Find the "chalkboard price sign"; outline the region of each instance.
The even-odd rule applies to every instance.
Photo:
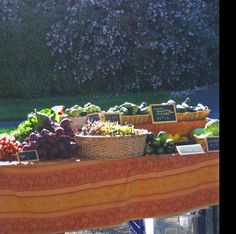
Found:
[[[158,104],[154,104],[150,105],[152,119],[152,123],[155,124],[155,123],[170,122],[177,122],[176,111],[175,105],[173,104],[164,104],[166,105]]]
[[[118,112],[113,112],[111,113],[107,113],[103,114],[105,115],[105,121],[116,122],[118,122],[120,125],[121,121],[121,114]]]
[[[219,137],[206,137],[207,151],[210,152],[219,151]]]
[[[26,151],[18,152],[17,154],[17,158],[19,162],[22,161],[39,161],[39,159],[38,154],[36,150],[29,150],[31,151]]]
[[[88,116],[88,120],[91,122],[98,121],[100,120],[100,116],[99,113],[95,113],[91,114],[86,115]]]

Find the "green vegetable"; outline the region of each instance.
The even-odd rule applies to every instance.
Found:
[[[173,139],[167,139],[165,143],[164,142],[164,146],[165,152],[169,154],[169,153],[173,153],[175,148],[175,143]]]
[[[183,102],[182,105],[182,107],[186,108],[185,109],[189,108],[189,105],[188,104]]]
[[[148,106],[141,109],[141,114],[149,114],[150,112],[150,107]]]
[[[186,112],[186,108],[183,106],[179,104],[178,105],[177,103],[176,108],[177,113],[182,113]]]
[[[93,104],[92,104],[88,106],[84,106],[84,111],[85,111],[89,114],[99,112],[101,111],[101,108]]]
[[[218,119],[215,119],[211,120],[205,125],[204,132],[212,135],[213,136],[219,136],[219,129],[220,121]]]
[[[72,108],[70,114],[71,112],[71,116],[76,117],[80,116],[80,112],[79,109],[77,109],[73,108],[73,110]]]
[[[119,111],[120,113],[121,111],[124,115],[128,115],[129,113],[128,109],[125,107],[121,107]]]
[[[59,119],[58,116],[59,116],[57,113],[50,109],[46,108],[39,111],[35,110],[27,115],[27,120],[26,120],[19,124],[14,134],[17,140],[22,141],[32,132],[36,130],[39,131],[40,131],[44,128],[48,128],[46,127],[50,126],[50,120],[55,121],[55,119]]]
[[[134,106],[138,106],[134,104],[129,102],[127,102],[123,103],[123,104],[119,106],[119,108],[124,107],[128,108],[129,109],[133,107]]]
[[[117,104],[115,107],[114,105],[114,109],[116,112],[119,108],[119,106]]]
[[[79,114],[82,116],[86,116],[88,113],[85,111],[84,111]]]
[[[160,139],[161,143],[165,143],[168,137],[168,134],[164,131],[160,131],[157,136],[157,139]]]
[[[89,102],[85,104],[84,107],[87,107],[91,105],[91,103]]]
[[[196,106],[199,107],[201,111],[207,110],[206,109],[206,107],[200,103]]]
[[[89,102],[85,104],[84,107],[78,105],[74,105],[74,106],[70,108],[65,110],[65,112],[68,116],[72,117],[87,116],[85,115],[93,113],[97,112],[100,112],[101,110],[101,108],[100,107],[90,103],[91,102]]]
[[[139,107],[141,108],[139,109],[142,109],[149,106],[148,105],[146,102],[142,102]]]
[[[153,142],[151,143],[153,146],[153,147],[157,148],[161,146],[162,144],[161,140],[159,139],[161,138],[155,138]]]
[[[148,145],[146,145],[145,150],[146,155],[147,154],[151,154],[154,153],[154,148],[152,146]]]
[[[139,111],[139,107],[136,105],[133,106],[133,107],[128,110],[131,112],[131,115],[136,115]]]
[[[176,102],[173,100],[168,100],[167,104],[174,104],[175,106]]]
[[[165,152],[165,151],[164,147],[159,147],[155,149],[155,153],[158,154],[164,154]]]
[[[195,107],[193,106],[189,106],[189,108],[187,108],[189,112],[195,112]]]
[[[195,112],[202,111],[202,109],[198,106],[197,105],[194,109]]]
[[[203,134],[205,134],[204,128],[194,128],[192,131],[193,134],[197,136],[199,136]]]

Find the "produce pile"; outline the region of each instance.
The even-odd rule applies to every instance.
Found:
[[[127,124],[125,125],[119,125],[118,123],[114,122],[106,122],[96,121],[92,122],[88,121],[88,123],[83,126],[81,133],[80,131],[80,135],[90,135],[109,136],[121,136],[138,135],[146,133],[146,130],[142,129],[136,129],[135,130],[134,125]]]
[[[89,101],[88,103],[84,105],[84,107],[77,105],[72,106],[74,107],[68,108],[65,110],[65,114],[70,117],[74,117],[85,116],[88,114],[96,113],[101,111],[101,108],[100,107],[90,103]]]
[[[16,141],[14,137],[4,136],[5,137],[0,137],[0,160],[9,160],[7,161],[17,160],[17,156],[16,153],[22,150],[22,146],[19,141]]]
[[[105,136],[109,137],[138,135],[143,134],[147,134],[147,139],[145,150],[145,154],[170,154],[176,152],[176,145],[185,144],[190,144],[189,138],[185,136],[181,136],[177,133],[172,135],[165,132],[161,131],[156,135],[151,132],[147,133],[146,129],[135,129],[133,124],[129,124],[124,120],[125,124],[121,125],[116,122],[88,121],[83,125],[82,129],[79,133],[77,128],[72,128],[73,122],[70,121],[75,117],[86,116],[89,114],[102,112],[100,107],[88,102],[83,106],[75,105],[70,108],[65,109],[65,106],[61,105],[55,106],[51,108],[46,108],[39,111],[35,110],[28,114],[26,120],[19,124],[12,137],[5,136],[0,138],[0,160],[17,160],[16,153],[22,151],[37,150],[40,160],[67,159],[74,156],[78,158],[80,149],[75,139],[75,135],[84,136]],[[135,118],[135,115],[150,115],[150,107],[145,101],[139,105],[129,102],[124,102],[123,104],[109,108],[108,113],[115,112],[120,112],[124,118]],[[219,136],[219,120],[212,120],[206,123],[205,128],[197,128],[192,130],[192,134],[198,137]],[[181,105],[172,100],[161,104],[175,104],[177,113],[196,112],[208,110],[208,108],[199,103],[197,106],[191,106],[189,97]]]
[[[145,153],[148,154],[167,154],[174,153],[175,151],[175,143],[174,139],[170,138],[166,132],[164,131],[160,131],[155,137],[155,134],[151,132],[148,133],[147,138],[147,143],[145,149]]]
[[[61,122],[60,124],[54,122],[51,126],[51,131],[44,128],[40,132],[36,131],[32,132],[22,143],[23,148],[21,149],[24,151],[33,150],[37,150],[40,160],[68,159],[72,156],[78,157],[79,152],[79,148],[74,139],[75,135],[70,125],[70,120],[65,118]]]
[[[173,134],[169,134],[164,131],[161,131],[156,135],[150,131],[147,136],[147,140],[145,149],[145,153],[148,154],[169,154],[174,153],[176,152],[176,148],[175,148],[177,145],[192,144],[193,141],[190,140],[189,137],[185,136],[181,136],[179,133]]]
[[[213,119],[206,123],[206,124],[204,128],[196,128],[192,130],[193,135],[194,135],[200,138],[204,138],[210,136],[219,136],[220,132],[220,121],[217,119]]]
[[[31,132],[36,131],[40,131],[44,128],[50,130],[48,131],[53,131],[54,129],[54,125],[60,121],[60,116],[59,112],[54,111],[52,107],[51,109],[43,109],[39,111],[35,110],[27,115],[27,120],[26,120],[19,124],[16,130],[14,135],[16,139],[22,142]]]
[[[208,110],[208,107],[203,105],[200,103],[197,104],[197,106],[193,106],[189,104],[191,104],[191,101],[189,97],[183,102],[181,103],[183,104],[176,104],[176,102],[172,100],[170,100],[166,103],[162,103],[163,105],[166,104],[175,104],[176,106],[176,111],[177,113],[194,112],[204,111]]]
[[[139,105],[133,104],[135,103],[126,102],[120,105],[121,106],[116,105],[116,106],[110,108],[107,112],[120,112],[125,115],[140,115],[149,114],[150,112],[150,108],[146,102],[143,102]]]

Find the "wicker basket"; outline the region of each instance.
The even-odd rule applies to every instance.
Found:
[[[199,120],[203,120],[207,118],[211,110],[209,109],[208,109],[204,111],[193,112],[177,113],[177,120],[180,121],[186,121]]]
[[[121,124],[131,124],[135,125],[138,124],[142,124],[151,123],[152,122],[151,115],[152,114],[146,114],[144,115],[121,115]]]
[[[71,126],[73,129],[77,129],[77,130],[82,128],[85,123],[86,125],[87,120],[87,116],[82,116],[78,117],[68,117],[71,121]]]
[[[206,139],[205,137],[199,137],[192,132],[189,134],[190,139],[194,140],[197,144],[201,144],[204,150],[206,151],[207,150]]]
[[[100,160],[115,159],[119,159],[136,156],[140,156],[144,155],[144,151],[146,142],[147,133],[139,135],[123,136],[108,137],[104,136],[76,136],[75,139],[76,143],[79,145],[80,149],[81,159],[93,159]]]

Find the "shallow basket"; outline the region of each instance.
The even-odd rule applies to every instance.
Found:
[[[146,114],[144,115],[121,115],[121,124],[134,124],[132,125],[138,124],[142,124],[151,123],[151,121],[152,123],[151,114]]]
[[[194,143],[201,144],[203,149],[206,151],[207,150],[206,139],[205,137],[200,137],[196,135],[192,132],[189,134],[190,139],[194,140],[196,142]]]
[[[79,135],[75,137],[75,142],[79,145],[80,149],[80,154],[82,159],[94,159],[98,160],[117,159],[121,159],[136,156],[140,156],[144,155],[144,148],[145,148],[147,132],[141,135],[121,136],[116,136],[112,137],[106,136],[85,136]]]
[[[177,120],[180,121],[186,121],[199,120],[203,120],[207,118],[211,110],[209,109],[208,109],[204,111],[192,112],[179,113],[175,114],[177,115]]]
[[[80,116],[78,117],[68,117],[71,121],[71,126],[72,128],[77,130],[82,128],[85,123],[86,125],[87,120],[87,116]]]

